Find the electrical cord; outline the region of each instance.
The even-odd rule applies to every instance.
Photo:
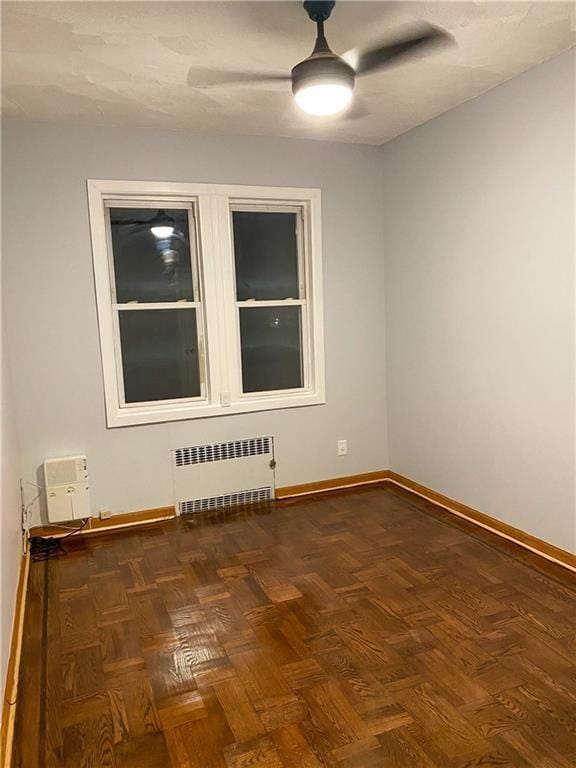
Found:
[[[73,526],[60,524],[58,523],[50,522],[49,524],[51,528],[57,528],[70,531],[75,531],[79,530],[79,526]]]
[[[44,487],[38,484],[22,478],[20,480],[21,508],[21,525],[22,537],[23,555],[28,554],[30,541],[29,534],[30,525],[29,524],[29,513],[34,504],[40,499],[44,490]],[[26,504],[24,486],[29,486],[35,488],[37,492],[33,499]]]
[[[30,509],[33,505],[40,497],[43,491],[39,491],[35,497],[25,506],[23,512],[25,517],[28,513]]]
[[[59,554],[65,554],[66,550],[61,543],[66,539],[77,534],[87,526],[90,518],[85,518],[80,526],[75,528],[65,535],[60,537],[43,537],[35,536],[30,539],[30,553],[33,561],[44,561]]]

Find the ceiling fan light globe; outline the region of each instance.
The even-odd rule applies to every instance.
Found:
[[[304,111],[315,116],[326,116],[336,114],[343,111],[349,104],[353,95],[355,81],[354,70],[343,60],[328,50],[323,52],[315,53],[294,67],[291,74],[292,80],[292,89],[296,103]]]
[[[328,82],[317,82],[312,81],[303,85],[295,91],[294,97],[297,104],[303,111],[316,116],[327,116],[340,113],[350,104],[353,96],[353,89],[348,83]]]

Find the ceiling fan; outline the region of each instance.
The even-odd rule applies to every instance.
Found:
[[[337,55],[330,49],[324,33],[324,24],[330,16],[335,5],[335,0],[304,0],[303,5],[309,17],[317,26],[317,36],[313,50],[309,57],[294,66],[290,75],[276,75],[240,73],[229,73],[228,82],[268,82],[291,81],[295,101],[301,109],[312,115],[325,116],[342,112],[352,100],[356,77],[364,75],[397,63],[412,52],[440,44],[448,44],[453,38],[445,31],[427,24],[419,24],[402,36],[366,50],[353,49],[342,56]],[[193,85],[193,69],[188,80]]]

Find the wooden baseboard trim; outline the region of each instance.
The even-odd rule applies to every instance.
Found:
[[[516,544],[567,569],[576,572],[576,555],[553,545],[510,525],[435,491],[391,470],[378,471],[292,486],[280,487],[276,489],[276,498],[280,500],[341,490],[352,489],[365,485],[384,483],[391,483],[408,491],[445,510]]]
[[[278,500],[329,492],[353,488],[365,485],[380,483],[387,479],[389,475],[388,469],[354,475],[297,485],[276,488],[275,496]]]
[[[362,486],[386,483],[391,483],[425,499],[455,515],[483,528],[557,564],[576,572],[576,555],[553,545],[510,525],[435,491],[391,470],[379,470],[371,472],[296,485],[276,488],[275,499],[282,500],[356,488]],[[110,531],[133,526],[165,521],[174,518],[176,514],[174,507],[165,507],[116,515],[106,519],[92,518],[88,526],[79,535]],[[31,535],[46,537],[64,537],[69,531],[53,526],[41,526],[31,529]]]
[[[89,523],[78,535],[85,535],[93,533],[100,533],[118,529],[168,520],[176,517],[176,512],[173,506],[119,514],[104,519],[96,518],[90,518]],[[48,525],[35,527],[30,530],[30,536],[62,538],[71,532],[62,527]]]
[[[397,473],[389,471],[386,482],[392,483],[446,510],[451,513],[514,543],[544,558],[572,571],[576,572],[576,555],[540,539],[519,529],[448,497]]]
[[[0,739],[0,767],[7,768],[11,765],[12,749],[15,717],[18,695],[18,686],[22,645],[23,630],[30,560],[29,552],[21,558],[16,596],[15,609],[10,646],[2,709],[2,725]]]

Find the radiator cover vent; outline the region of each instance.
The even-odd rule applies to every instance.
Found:
[[[260,437],[254,438],[176,449],[173,454],[176,467],[186,466],[253,456],[272,453],[272,437]]]
[[[189,513],[267,501],[274,498],[275,481],[274,440],[273,436],[261,436],[231,441],[172,449],[174,491],[174,502],[179,513]]]
[[[223,495],[178,502],[179,514],[194,513],[247,504],[252,504],[270,501],[273,499],[272,487],[262,487]]]

